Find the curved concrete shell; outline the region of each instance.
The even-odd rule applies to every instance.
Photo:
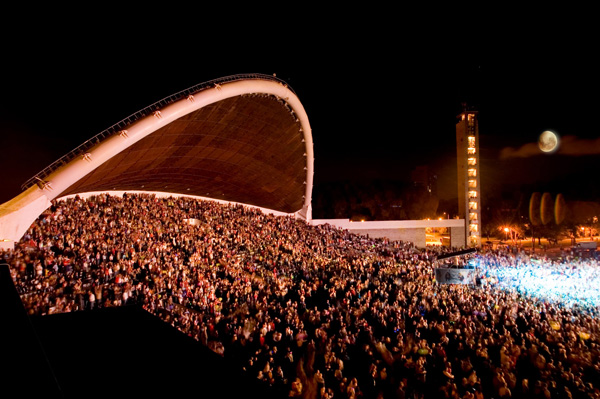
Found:
[[[307,115],[298,97],[284,82],[268,75],[236,75],[198,85],[162,100],[129,117],[91,139],[32,178],[25,184],[23,193],[0,206],[0,241],[13,242],[19,239],[38,215],[50,205],[52,199],[85,192],[133,191],[162,192],[204,197],[256,206],[309,219],[314,165],[312,135]]]

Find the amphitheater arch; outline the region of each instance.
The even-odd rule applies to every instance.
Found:
[[[286,83],[270,75],[252,74],[230,76],[199,84],[159,101],[101,132],[43,170],[24,184],[22,193],[0,206],[0,242],[5,246],[10,246],[22,237],[33,221],[57,198],[87,192],[133,191],[164,192],[176,195],[189,195],[239,203],[287,214],[310,220],[314,164],[312,133],[308,117],[297,95]]]

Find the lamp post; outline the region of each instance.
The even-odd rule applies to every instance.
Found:
[[[511,230],[507,227],[504,227],[505,236],[505,240],[508,241],[508,232]]]

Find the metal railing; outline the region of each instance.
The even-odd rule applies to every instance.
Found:
[[[198,84],[162,99],[136,112],[97,134],[60,158],[48,166],[21,185],[23,191],[34,185],[44,181],[45,178],[60,167],[86,152],[92,147],[106,138],[116,134],[128,126],[137,121],[168,105],[199,92],[213,87],[216,85],[235,81],[252,79],[276,81],[284,85],[291,91],[295,93],[291,87],[284,81],[273,75],[259,74],[237,74],[211,80]]]

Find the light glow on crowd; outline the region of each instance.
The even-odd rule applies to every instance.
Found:
[[[576,307],[594,311],[600,307],[600,268],[596,260],[583,260],[558,262],[542,259],[518,259],[514,262],[509,264],[500,264],[489,262],[489,258],[478,257],[472,261],[484,276],[486,281],[504,289],[517,291],[534,299],[557,304],[569,309]]]

